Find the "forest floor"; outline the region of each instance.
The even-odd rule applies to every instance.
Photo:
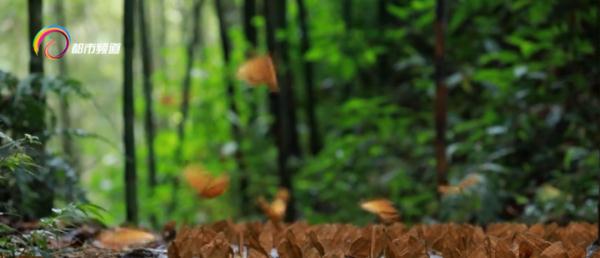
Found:
[[[409,226],[399,223],[386,225],[376,224],[360,227],[348,224],[334,224],[312,225],[301,222],[289,224],[273,222],[236,224],[229,221],[222,221],[207,225],[192,227],[181,227],[176,232],[174,223],[167,224],[160,234],[140,229],[122,227],[107,229],[86,225],[62,231],[53,237],[45,238],[45,245],[38,242],[26,242],[38,234],[44,235],[50,232],[38,232],[34,229],[13,235],[10,241],[19,244],[8,257],[16,256],[21,257],[43,256],[50,257],[164,257],[186,258],[191,257],[209,258],[230,257],[240,258],[245,257],[283,257],[287,258],[338,257],[368,258],[373,257],[406,258],[482,258],[490,257],[507,258],[567,258],[600,257],[588,250],[597,235],[596,225],[586,223],[572,223],[562,226],[555,224],[535,224],[530,226],[523,224],[491,224],[485,227],[463,224],[442,224]],[[6,243],[0,242],[0,250],[6,251],[2,245]]]

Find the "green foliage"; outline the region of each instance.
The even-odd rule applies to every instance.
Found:
[[[422,128],[410,139],[406,137],[408,126],[417,124],[423,117],[408,110],[402,109],[384,98],[373,98],[369,99],[351,99],[336,110],[335,119],[330,121],[336,127],[330,129],[324,149],[316,156],[308,160],[298,177],[298,191],[305,215],[309,221],[321,222],[330,221],[343,221],[364,223],[373,220],[366,216],[356,216],[361,213],[358,203],[369,198],[387,197],[397,203],[407,221],[416,220],[435,211],[436,206],[434,193],[430,183],[432,173],[423,173],[430,168],[410,162],[405,155],[420,157],[432,156],[427,147],[411,147],[412,140],[428,141],[432,135],[431,129]]]
[[[60,98],[65,98],[70,95],[74,95],[85,98],[90,96],[82,87],[79,82],[70,79],[41,77],[34,75],[27,77],[21,81],[9,73],[0,71],[0,187],[0,197],[3,201],[0,205],[0,211],[15,213],[26,218],[37,218],[37,205],[32,201],[44,195],[52,195],[58,197],[58,201],[70,201],[83,200],[82,192],[77,186],[78,176],[71,165],[64,158],[59,155],[40,150],[51,136],[58,134],[84,135],[86,133],[70,128],[59,131],[56,122],[56,114],[44,101],[40,101],[40,96],[45,96],[51,93]],[[34,125],[39,126],[41,122],[42,131],[32,135],[28,133]],[[44,124],[47,111],[50,115],[49,125]],[[35,185],[35,181],[42,182],[43,186]],[[41,191],[48,188],[49,192]]]
[[[0,139],[2,139],[3,144],[0,148],[0,166],[2,170],[8,173],[14,173],[17,169],[21,168],[25,168],[34,166],[35,164],[29,155],[25,154],[24,145],[29,144],[34,144],[38,143],[37,138],[33,136],[25,134],[25,138],[14,140],[8,136],[1,132],[0,133]],[[8,180],[10,175],[0,175],[0,180]]]
[[[389,95],[384,99],[322,98],[320,116],[325,123],[323,127],[328,135],[324,150],[316,157],[306,160],[298,184],[304,214],[311,221],[344,220],[364,223],[364,218],[356,215],[358,211],[356,204],[362,198],[384,196],[396,201],[407,221],[418,221],[428,218],[440,207],[439,218],[443,220],[484,223],[505,219],[521,219],[525,221],[563,221],[573,219],[594,220],[593,197],[597,195],[595,176],[598,172],[598,123],[589,123],[598,117],[599,100],[592,96],[587,78],[599,71],[588,64],[593,58],[592,40],[594,19],[598,14],[589,1],[578,5],[555,1],[541,3],[525,1],[488,1],[467,0],[450,3],[448,30],[446,37],[449,96],[448,113],[449,118],[447,155],[450,159],[449,183],[456,184],[471,173],[479,174],[483,181],[459,194],[446,197],[438,204],[433,193],[434,178],[432,106],[433,102],[433,25],[434,1],[406,1],[388,4],[387,10],[394,18],[394,26],[387,28],[379,41],[364,36],[356,37],[366,45],[352,51],[352,40],[335,38],[334,34],[349,37],[375,29],[374,21],[366,20],[345,33],[341,18],[329,14],[341,11],[335,4],[313,3],[311,9],[315,45],[307,58],[317,62],[326,75],[323,85],[333,81],[333,89],[321,89],[321,93],[344,92],[344,83],[334,83],[350,77],[360,87],[353,95]],[[368,60],[361,61],[360,55],[372,51],[393,60],[392,69],[383,74],[392,78],[387,86],[369,87],[378,81],[365,75],[377,71]],[[346,64],[346,60],[338,58],[340,51],[348,51],[347,56],[365,65],[346,76],[333,60]],[[543,198],[545,189],[557,189],[559,198]],[[368,1],[354,1],[357,7]]]
[[[52,246],[52,243],[58,244],[67,232],[76,226],[100,220],[105,210],[93,204],[69,204],[62,208],[56,208],[52,210],[52,216],[40,219],[39,228],[26,232],[20,232],[6,225],[0,223],[0,255],[13,257],[20,256],[53,257],[61,256],[62,250],[57,250],[56,246]]]

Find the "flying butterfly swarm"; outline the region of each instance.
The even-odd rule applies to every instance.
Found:
[[[326,258],[506,258],[584,258],[587,253],[586,248],[596,238],[597,232],[595,225],[583,223],[572,223],[563,228],[555,224],[546,225],[538,224],[530,226],[522,224],[492,224],[484,228],[470,225],[448,224],[406,226],[400,223],[401,217],[391,201],[384,199],[376,199],[363,202],[359,205],[363,210],[375,214],[381,223],[362,227],[345,224],[311,225],[302,222],[290,224],[282,223],[286,211],[290,193],[284,188],[278,190],[271,202],[262,197],[258,198],[257,204],[269,220],[267,224],[257,223],[235,224],[229,221],[224,221],[194,228],[186,227],[180,229],[168,249],[168,257],[187,258],[197,257],[206,258],[280,258]],[[185,179],[201,198],[213,198],[223,193],[227,188],[230,179],[227,175],[213,176],[199,165],[189,165],[183,173]],[[479,182],[479,177],[469,176],[455,186],[446,186],[440,189],[440,193],[447,195],[455,194]]]

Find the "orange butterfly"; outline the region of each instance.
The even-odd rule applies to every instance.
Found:
[[[386,223],[391,223],[400,221],[400,216],[398,212],[394,207],[392,202],[386,199],[376,199],[370,201],[362,202],[361,205],[362,209],[371,213],[378,215],[382,222]]]
[[[198,165],[190,165],[185,168],[183,175],[188,184],[201,196],[205,198],[213,198],[218,196],[224,193],[228,189],[230,178],[226,175],[214,176],[209,173],[202,167]]]
[[[264,55],[253,58],[245,62],[238,68],[237,74],[237,78],[253,86],[257,86],[265,83],[272,92],[276,92],[279,90],[278,85],[276,74],[275,66],[273,64],[272,58],[268,55]]]
[[[176,105],[176,101],[174,97],[172,95],[166,94],[164,94],[160,96],[160,101],[159,101],[162,105],[171,107]]]
[[[263,197],[259,197],[258,202],[259,206],[263,212],[270,220],[274,222],[278,222],[282,221],[285,215],[287,208],[287,204],[289,200],[289,191],[284,188],[280,188],[276,194],[275,198],[272,203],[268,203]]]
[[[438,190],[442,195],[447,196],[459,194],[463,192],[464,190],[481,182],[482,180],[481,176],[480,176],[476,174],[469,174],[468,176],[461,181],[456,185],[444,185],[438,186]]]

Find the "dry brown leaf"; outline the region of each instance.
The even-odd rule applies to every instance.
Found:
[[[578,247],[586,247],[592,242],[596,239],[597,227],[591,224],[587,223],[571,223],[566,227],[560,228],[555,231],[555,233],[557,240],[561,241],[565,247],[570,249]]]
[[[326,255],[323,256],[323,258],[340,258],[345,257],[345,254],[341,251],[337,250],[326,254]]]
[[[435,253],[435,250],[430,253],[437,254],[438,254],[439,257],[450,258],[462,258],[466,256],[461,254],[463,253],[457,248],[448,248],[443,252],[439,253]]]
[[[281,225],[269,221],[263,226],[259,236],[258,237],[259,242],[262,247],[265,251],[269,253],[270,251],[278,246],[282,239]]]
[[[265,257],[269,257],[269,251],[271,250],[266,250],[260,242],[260,236],[259,238],[260,233],[257,228],[249,228],[249,231],[246,237],[249,249],[254,251],[264,256]]]
[[[491,258],[485,244],[481,243],[478,247],[473,250],[469,250],[471,251],[466,255],[463,257],[470,258]]]
[[[361,208],[366,211],[376,214],[380,218],[382,222],[391,224],[392,223],[400,221],[400,216],[398,212],[394,207],[392,202],[386,199],[377,199],[361,203]]]
[[[390,239],[396,238],[408,231],[404,224],[400,223],[394,223],[392,224],[387,226],[386,229],[386,233]]]
[[[237,74],[238,79],[244,81],[252,86],[256,86],[266,84],[272,92],[276,92],[279,90],[277,81],[275,65],[274,67],[272,59],[268,54],[263,56],[259,56],[251,59],[242,64],[238,69]]]
[[[360,230],[351,225],[339,224],[325,224],[327,225],[315,226],[314,229],[314,233],[317,239],[316,241],[324,249],[324,257],[339,257],[340,254],[343,257],[349,254],[351,245],[356,239],[360,237]],[[310,240],[308,241],[315,242]]]
[[[304,258],[320,258],[323,256],[319,254],[319,252],[314,248],[308,248],[310,249],[303,250],[303,252]]]
[[[378,225],[370,225],[363,230],[363,237],[367,235],[370,242],[369,253],[371,257],[380,257],[384,250],[387,240],[384,230],[384,226]]]
[[[428,249],[434,249],[438,251],[444,251],[445,247],[447,241],[456,242],[458,241],[458,236],[452,235],[447,235],[448,229],[447,225],[439,224],[435,224],[433,225],[420,227],[420,230],[423,240],[425,240]]]
[[[103,248],[115,250],[124,250],[136,247],[140,247],[149,244],[158,240],[158,238],[153,234],[149,232],[143,230],[131,228],[125,228],[120,227],[116,228],[102,231],[96,238],[94,245]]]
[[[172,243],[174,244],[169,245],[167,251],[169,257],[174,258],[182,258],[180,254],[181,251],[179,249],[176,244]]]
[[[568,257],[570,258],[574,258],[585,257],[586,253],[585,248],[574,248],[568,251]]]
[[[223,258],[228,257],[232,254],[229,242],[226,239],[222,232],[216,236],[214,240],[200,248],[200,257],[207,258]]]
[[[542,224],[533,224],[535,225],[531,225],[527,231],[529,233],[543,238],[546,234],[545,230],[545,226]]]
[[[230,243],[234,243],[238,246],[244,246],[245,240],[244,234],[242,233],[243,229],[243,225],[238,225],[228,220],[221,220],[223,221],[218,221],[208,226],[210,228],[214,231],[223,233],[225,237]]]
[[[202,167],[199,165],[188,165],[184,170],[183,176],[187,183],[196,191],[199,196],[206,198],[214,198],[224,193],[227,189],[230,181],[229,176],[225,175],[215,176],[212,175]]]
[[[489,249],[488,250],[488,254],[490,257],[505,258],[516,258],[517,256],[508,243],[502,240],[492,236],[493,237],[487,237],[486,241],[488,245]]]
[[[305,245],[309,245],[308,234],[310,226],[306,222],[302,221],[300,222],[296,222],[286,227],[285,226],[288,236],[292,234],[295,239],[294,241],[298,241],[299,244],[303,244],[301,248],[305,247]]]
[[[169,256],[182,258],[193,257],[239,257],[240,253],[232,255],[230,246],[246,246],[249,258],[268,258],[271,251],[276,247],[281,257],[331,258],[346,257],[361,258],[366,257],[413,258],[426,258],[437,252],[444,258],[577,258],[585,257],[585,249],[589,243],[583,240],[593,241],[596,233],[594,225],[583,223],[573,223],[566,227],[559,227],[555,224],[526,226],[522,224],[494,224],[489,226],[486,234],[481,227],[469,225],[446,224],[426,225],[416,225],[407,230],[402,224],[382,225],[372,225],[362,228],[346,224],[331,224],[310,226],[305,223],[286,224],[269,222],[265,224],[256,223],[234,224],[228,221],[223,221],[193,229],[182,228],[169,247]],[[571,241],[571,247],[567,246],[564,241]]]
[[[169,257],[190,258],[194,257],[207,258],[228,257],[231,253],[230,243],[222,232],[217,234],[217,233],[208,227],[205,226],[197,228],[182,228],[175,239],[168,248],[168,253]]]
[[[486,232],[488,235],[497,237],[503,239],[503,238],[512,239],[517,233],[526,232],[528,229],[527,225],[523,224],[500,223],[496,223],[498,224],[491,224],[487,226]]]
[[[293,243],[292,241],[286,239],[279,244],[277,248],[278,253],[280,257],[299,258],[303,258],[302,250],[300,248],[297,243]]]
[[[172,221],[174,220],[170,221],[169,221],[163,226],[161,235],[164,241],[168,242],[173,240],[175,238],[176,234],[176,221]]]
[[[310,231],[308,234],[308,238],[313,247],[317,250],[320,255],[321,256],[325,255],[325,250],[322,244],[319,240],[315,232],[314,231]]]
[[[562,244],[561,242],[554,242],[549,246],[540,254],[540,258],[569,258],[566,250]]]
[[[399,258],[416,258],[429,257],[425,243],[412,235],[407,234],[392,242],[391,246],[398,249],[394,252],[397,253]]]
[[[372,257],[370,256],[371,244],[371,240],[363,236],[354,241],[351,246],[350,249],[349,253],[351,257],[356,258],[363,258]]]
[[[270,255],[263,253],[254,249],[248,249],[248,258],[270,258]]]
[[[544,249],[545,249],[552,244],[535,235],[527,233],[520,233],[516,235],[514,242],[518,245],[518,250],[519,258],[538,257],[542,253]]]

